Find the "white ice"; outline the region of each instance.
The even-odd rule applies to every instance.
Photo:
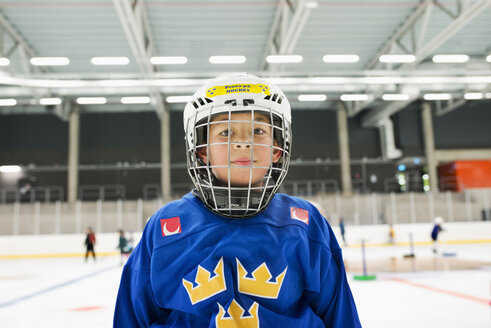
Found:
[[[363,327],[368,328],[425,328],[446,327],[487,328],[491,327],[491,308],[489,303],[491,290],[491,244],[476,244],[472,245],[447,245],[447,251],[456,252],[457,258],[483,261],[489,264],[472,269],[453,271],[446,270],[392,273],[388,272],[370,272],[370,261],[393,258],[402,260],[404,254],[409,252],[408,247],[367,247],[366,252],[368,273],[377,273],[377,279],[373,281],[360,281],[352,279],[354,274],[359,275],[359,272],[348,272],[348,278],[356,302]],[[61,258],[0,260],[0,327],[14,328],[21,327],[72,327],[111,327],[114,305],[122,269],[119,263],[119,257],[100,257],[95,263],[90,259],[86,264],[82,258]],[[361,249],[357,247],[343,249],[343,254],[348,265],[361,261]],[[420,246],[415,248],[416,258],[435,258],[429,246]]]

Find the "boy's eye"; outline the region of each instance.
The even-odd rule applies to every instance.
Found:
[[[226,137],[230,134],[229,131],[230,130],[225,130],[221,132],[220,131],[219,135],[222,136]]]
[[[260,135],[265,133],[265,131],[261,128],[255,128],[254,131],[254,133]]]

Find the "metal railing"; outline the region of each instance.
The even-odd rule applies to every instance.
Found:
[[[78,198],[81,200],[109,200],[126,199],[126,190],[124,185],[113,184],[115,185],[90,185],[80,186],[78,190]]]
[[[25,202],[45,202],[64,201],[65,191],[63,187],[59,186],[35,186],[37,187],[32,187],[28,190],[20,188],[6,188],[0,189],[0,203]]]

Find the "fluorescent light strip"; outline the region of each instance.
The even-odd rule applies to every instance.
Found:
[[[379,61],[383,63],[411,63],[415,61],[415,56],[413,55],[395,55],[385,54],[387,55],[382,55],[379,57]]]
[[[108,100],[104,97],[80,97],[76,99],[76,101],[77,103],[82,105],[99,104],[105,104],[107,101]]]
[[[465,99],[468,100],[478,100],[483,98],[485,96],[481,93],[465,93],[464,96]]]
[[[327,96],[322,94],[307,94],[303,95],[299,95],[297,99],[300,101],[325,101],[327,98]]]
[[[34,57],[30,59],[30,61],[31,65],[38,66],[64,66],[69,64],[70,62],[68,58],[66,57]]]
[[[0,57],[0,66],[8,66],[10,64],[10,60],[8,58]]]
[[[305,3],[305,7],[310,9],[317,8],[319,5],[317,1],[309,1]]]
[[[210,56],[209,58],[209,62],[215,64],[241,64],[246,62],[246,57],[244,56]]]
[[[44,105],[58,105],[62,103],[62,99],[60,98],[52,97],[54,98],[42,98],[39,100],[39,104]]]
[[[447,93],[426,93],[428,94],[424,94],[423,97],[426,100],[449,100],[452,98],[451,94]]]
[[[0,166],[0,172],[3,173],[17,173],[21,171],[21,167],[18,165],[4,165]]]
[[[491,55],[489,55],[486,57],[486,61],[490,63],[491,63]]]
[[[340,99],[343,101],[364,101],[368,100],[368,95],[366,94],[344,94],[340,96]]]
[[[298,63],[302,62],[303,58],[301,55],[271,55],[266,57],[266,61],[269,63]]]
[[[139,97],[122,97],[121,99],[121,103],[126,104],[146,104],[150,103],[151,100],[150,97],[146,96],[143,96]]]
[[[129,58],[127,57],[95,57],[91,58],[91,63],[94,65],[125,65],[129,64]]]
[[[167,102],[170,103],[187,103],[191,98],[191,96],[168,96],[166,99]]]
[[[183,56],[163,56],[157,57],[151,57],[150,60],[151,64],[156,65],[171,65],[186,64],[188,60],[187,57]]]
[[[347,54],[343,55],[324,55],[322,60],[326,63],[355,63],[359,61],[359,56],[354,54]]]
[[[486,93],[485,96],[486,99],[491,99],[491,93]]]
[[[466,55],[436,55],[431,59],[436,63],[464,63],[468,61],[470,56]]]
[[[10,99],[6,98],[8,99],[0,99],[0,106],[15,106],[17,104],[17,100],[15,99]]]
[[[383,100],[388,101],[405,101],[410,99],[410,98],[409,94],[383,94],[382,97]]]

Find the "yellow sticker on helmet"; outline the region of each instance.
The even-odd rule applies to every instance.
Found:
[[[266,95],[270,95],[269,86],[264,84],[231,84],[233,85],[217,86],[213,87],[206,90],[206,97],[212,97],[219,96],[227,94],[236,93],[262,93]]]

